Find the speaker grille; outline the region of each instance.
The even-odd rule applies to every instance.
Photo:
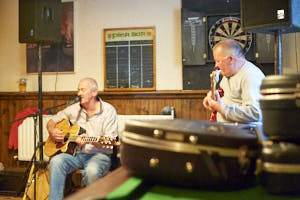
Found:
[[[53,43],[61,41],[61,17],[62,13],[61,8],[61,0],[19,0],[19,43]]]
[[[300,0],[241,0],[241,19],[242,27],[244,31],[253,32],[263,32],[261,33],[274,32],[279,30],[283,33],[297,32],[300,31],[299,16],[299,10]]]

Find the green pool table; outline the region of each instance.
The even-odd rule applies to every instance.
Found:
[[[185,200],[234,200],[295,200],[300,200],[300,196],[274,195],[267,192],[259,185],[241,190],[229,191],[212,191],[196,189],[187,189],[148,183],[144,180],[142,178],[131,176],[124,168],[120,167],[103,178],[96,182],[67,197],[66,199],[79,200],[85,200],[108,199],[113,200],[120,199],[124,200],[128,199],[155,200],[170,200],[174,199]]]

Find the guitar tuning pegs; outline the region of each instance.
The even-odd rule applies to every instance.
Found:
[[[105,145],[109,144],[110,146],[111,142],[112,141],[101,141],[100,143],[104,145]]]

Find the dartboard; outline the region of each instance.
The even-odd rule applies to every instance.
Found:
[[[211,50],[214,46],[214,45],[221,41],[221,40],[229,38],[233,39],[239,42],[239,44],[243,47],[245,54],[247,53],[251,46],[253,37],[251,33],[246,32],[242,31],[240,19],[237,17],[225,17],[216,21],[211,27],[209,33],[209,37],[208,39]]]

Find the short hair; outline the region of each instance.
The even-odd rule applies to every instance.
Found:
[[[236,40],[230,39],[225,39],[223,40],[222,40],[213,47],[213,50],[220,47],[228,55],[230,55],[240,57],[245,57],[244,52],[242,47]]]
[[[82,79],[81,78],[80,82],[83,81],[88,81],[90,83],[92,91],[93,89],[98,90],[98,85],[96,80],[90,77],[87,77]]]

